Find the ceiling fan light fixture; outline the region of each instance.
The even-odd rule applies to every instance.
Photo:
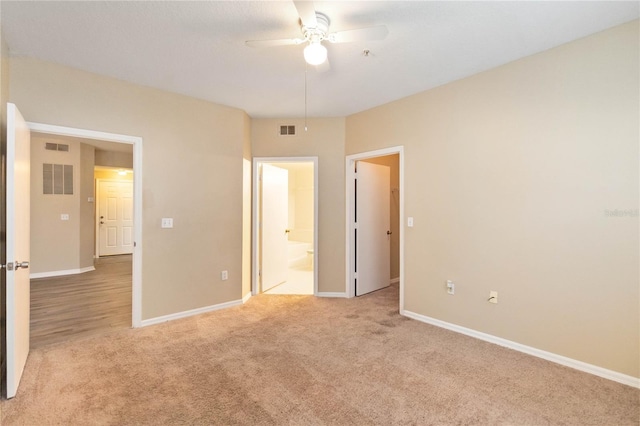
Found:
[[[310,42],[308,46],[305,47],[304,52],[304,57],[306,62],[311,65],[319,65],[326,61],[327,57],[327,51],[326,47],[321,44],[321,42]]]

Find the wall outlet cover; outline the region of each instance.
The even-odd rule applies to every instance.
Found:
[[[447,286],[447,293],[451,295],[454,295],[455,293],[455,285],[451,280],[447,280],[446,284]]]

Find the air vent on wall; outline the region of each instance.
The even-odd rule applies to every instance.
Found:
[[[48,143],[45,143],[45,150],[69,152],[69,146],[68,144],[64,144],[50,143],[46,142]]]
[[[58,194],[73,195],[73,165],[66,165],[43,163],[43,194]]]
[[[280,135],[295,135],[295,125],[281,125],[280,128]]]

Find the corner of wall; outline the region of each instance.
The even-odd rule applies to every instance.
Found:
[[[241,286],[241,294],[244,295],[243,300],[244,302],[246,297],[251,295],[251,245],[252,241],[251,222],[252,202],[251,185],[252,163],[251,140],[251,119],[245,112],[243,115],[243,137],[242,142],[243,166],[242,170],[243,174],[242,189],[243,187],[242,202],[242,264],[241,269],[242,273]]]

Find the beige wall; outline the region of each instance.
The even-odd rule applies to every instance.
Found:
[[[28,121],[143,137],[143,158],[142,175],[143,189],[142,234],[142,319],[148,319],[240,299],[242,295],[243,213],[243,147],[246,138],[247,116],[243,111],[120,81],[41,61],[23,58],[11,58],[11,100],[16,103]],[[160,229],[162,217],[174,217],[174,229]],[[229,270],[229,280],[220,281],[220,270]]]
[[[69,140],[63,142],[69,145],[69,152],[64,152],[45,150],[45,143],[49,141],[45,136],[33,133],[31,137],[31,244],[30,273],[42,273],[80,269],[80,235],[81,219],[80,208],[81,144],[75,141]],[[73,165],[73,194],[43,194],[43,163]],[[61,220],[61,214],[69,214],[69,220]]]
[[[107,151],[98,149],[96,149],[95,154],[95,166],[116,167],[129,169],[133,169],[133,154],[124,152]]]
[[[639,131],[639,46],[638,20],[430,91],[394,102],[347,118],[346,154],[399,145],[405,145],[405,215],[415,217],[415,227],[406,229],[405,256],[406,288],[405,309],[636,377],[640,376],[638,179]],[[486,303],[490,289],[500,292],[498,305]],[[445,280],[456,282],[456,296],[446,295]],[[617,209],[631,212],[625,217],[611,217],[606,213]]]
[[[243,143],[242,147],[243,153],[243,197],[242,226],[242,295],[247,297],[251,292],[251,248],[252,228],[251,224],[252,204],[252,164],[251,160],[252,156],[251,149],[251,121],[249,117],[245,115],[243,122]]]
[[[297,168],[294,173],[294,185],[289,190],[289,198],[294,201],[294,222],[290,223],[291,231],[289,239],[302,242],[313,243],[314,213],[314,178],[313,165],[311,164],[307,167]]]
[[[345,292],[345,204],[344,200],[345,184],[345,156],[344,152],[345,118],[308,119],[308,131],[304,133],[304,119],[252,119],[252,153],[254,157],[281,157],[318,156],[318,208],[319,212],[318,223],[318,292]],[[278,133],[280,124],[292,124],[297,126],[298,134],[294,136],[280,136]]]
[[[390,240],[390,279],[399,279],[399,237],[400,233],[399,222],[400,191],[399,174],[399,154],[390,155],[362,160],[363,161],[376,164],[384,165],[390,168],[390,186],[389,190],[390,202],[390,229],[392,233]]]
[[[94,197],[94,147],[76,141],[71,138],[65,140],[58,137],[54,142],[69,144],[69,152],[48,151],[44,149],[44,143],[52,141],[45,135],[33,133],[31,139],[31,273],[49,273],[59,271],[77,270],[93,266],[93,259],[95,243],[94,222],[94,203],[89,201],[89,197]],[[74,177],[73,194],[63,195],[43,194],[43,163],[63,164],[74,165]],[[69,214],[69,221],[61,221],[61,214]]]
[[[79,189],[80,207],[79,211],[80,217],[79,263],[81,268],[85,268],[93,265],[95,250],[95,204],[94,179],[95,147],[82,143],[80,146],[80,182]]]

